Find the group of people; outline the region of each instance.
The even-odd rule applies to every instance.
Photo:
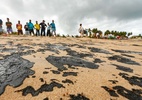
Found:
[[[31,35],[34,36],[32,35],[41,36],[47,36],[45,35],[50,36],[56,36],[56,27],[54,21],[53,19],[52,21],[49,25],[49,23],[46,24],[44,19],[41,23],[37,23],[39,22],[37,20],[35,24],[34,25],[30,19],[29,22],[27,22],[24,26],[26,36],[27,35]],[[12,21],[11,23],[8,17],[7,19],[6,25],[7,33],[7,34],[11,34],[13,32],[12,27]],[[18,35],[21,35],[19,34],[23,35],[23,32],[22,28],[23,28],[21,23],[19,20],[18,23],[17,22],[16,27]],[[2,26],[3,22],[0,18],[0,33],[4,32],[3,31]],[[36,31],[36,33],[34,33],[34,28]],[[46,30],[47,28],[47,32]]]

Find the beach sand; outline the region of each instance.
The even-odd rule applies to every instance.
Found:
[[[0,55],[1,60],[7,59],[3,56],[15,54],[20,55],[20,59],[28,60],[33,66],[27,70],[35,71],[31,74],[30,74],[23,78],[23,80],[19,86],[13,86],[12,83],[7,85],[3,92],[0,96],[0,100],[128,100],[126,99],[135,100],[142,100],[142,40],[140,39],[134,40],[130,39],[126,40],[112,40],[102,39],[80,38],[73,38],[69,37],[65,38],[59,37],[42,37],[20,36],[10,36],[8,37],[0,36],[0,46],[1,50]],[[9,74],[6,75],[5,81],[9,79]],[[0,73],[1,76],[8,70],[4,70],[3,74]],[[2,82],[0,82],[0,88],[1,87]],[[6,82],[10,83],[11,80]],[[19,82],[17,78],[16,82]],[[18,71],[18,69],[15,70]]]

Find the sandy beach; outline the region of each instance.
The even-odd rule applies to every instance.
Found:
[[[69,37],[65,38],[59,37],[42,37],[20,36],[11,36],[7,37],[3,36],[0,36],[0,73],[0,100],[128,100],[142,100],[142,39],[114,40],[102,39],[80,38],[75,38]]]

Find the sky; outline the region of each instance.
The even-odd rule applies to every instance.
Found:
[[[96,28],[104,32],[107,30],[113,31],[111,30],[122,31],[131,32],[134,34],[132,35],[137,35],[142,34],[142,0],[1,0],[0,7],[0,17],[3,21],[3,27],[5,30],[5,26],[6,18],[10,18],[10,20],[13,24],[13,30],[16,31],[16,25],[19,19],[23,25],[31,19],[34,25],[36,20],[40,23],[43,20],[45,20],[47,24],[49,22],[50,24],[52,20],[54,20],[56,25],[57,31],[57,33],[63,34],[68,35],[66,34],[73,35],[79,35],[78,31],[79,25],[81,22],[83,26],[83,27],[87,29],[88,28],[92,28],[90,29]]]

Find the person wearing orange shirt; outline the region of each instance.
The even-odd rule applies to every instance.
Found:
[[[18,30],[18,35],[23,34],[22,27],[22,25],[19,20],[17,25],[16,23],[17,32]]]

